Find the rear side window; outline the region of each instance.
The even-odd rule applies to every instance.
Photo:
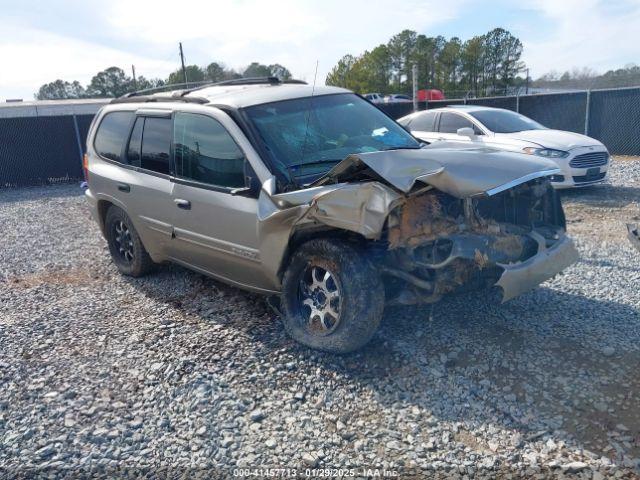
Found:
[[[171,133],[171,119],[165,118],[146,117],[144,123],[141,151],[141,168],[164,174],[170,174],[170,155]]]
[[[134,125],[127,150],[127,157],[128,163],[134,166],[139,167],[141,166],[141,150],[142,136],[144,121],[144,117],[138,117]]]
[[[440,118],[439,132],[444,133],[457,133],[458,129],[466,127],[473,128],[474,126],[472,122],[461,116],[456,114],[447,112],[442,112]]]
[[[123,162],[122,153],[129,131],[130,126],[135,112],[112,112],[106,114],[100,123],[95,137],[94,146],[98,154],[102,157],[119,162]]]
[[[212,118],[204,115],[185,113],[176,113],[174,124],[174,135],[175,161],[177,173],[181,177],[216,186],[235,188],[245,186],[244,171],[244,154],[227,131],[219,122]]]
[[[429,132],[434,132],[434,121],[436,116],[436,112],[425,112],[418,115],[412,119],[409,125],[411,130]]]

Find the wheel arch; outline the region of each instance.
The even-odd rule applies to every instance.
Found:
[[[333,228],[325,228],[321,229],[301,229],[293,232],[290,237],[277,273],[279,281],[282,282],[283,277],[293,255],[301,245],[311,240],[322,238],[330,238],[337,239],[359,246],[364,246],[368,240],[362,235],[356,232]]]

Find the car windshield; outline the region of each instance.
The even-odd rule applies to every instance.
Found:
[[[330,168],[350,154],[397,149],[420,148],[419,142],[395,122],[369,103],[354,94],[335,94],[282,101],[253,106],[246,109],[247,115],[259,133],[266,148],[280,165],[294,177],[318,176],[327,172]]]
[[[529,130],[539,130],[547,128],[533,120],[521,114],[507,110],[494,109],[496,110],[481,110],[468,112],[468,113],[479,121],[489,130],[495,133],[511,133]]]

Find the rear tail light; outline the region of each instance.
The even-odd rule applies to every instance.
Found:
[[[83,156],[82,166],[85,182],[88,182],[89,178],[89,172],[88,168],[89,164],[88,159],[88,155],[86,152]]]

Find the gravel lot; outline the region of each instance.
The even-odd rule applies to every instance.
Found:
[[[169,469],[205,477],[233,475],[233,468],[266,466],[298,468],[327,467],[387,469],[407,478],[428,475],[443,477],[522,477],[631,478],[640,474],[640,256],[627,241],[624,222],[640,221],[640,159],[615,159],[609,185],[564,193],[570,233],[576,238],[582,259],[578,264],[531,293],[500,306],[488,305],[480,296],[448,299],[430,308],[388,309],[380,334],[362,351],[342,358],[307,350],[287,338],[280,323],[260,298],[174,266],[164,266],[147,278],[134,280],[120,276],[110,261],[105,243],[88,214],[80,189],[74,185],[0,191],[2,243],[0,250],[0,477],[48,471],[53,477],[92,472],[122,475]]]

